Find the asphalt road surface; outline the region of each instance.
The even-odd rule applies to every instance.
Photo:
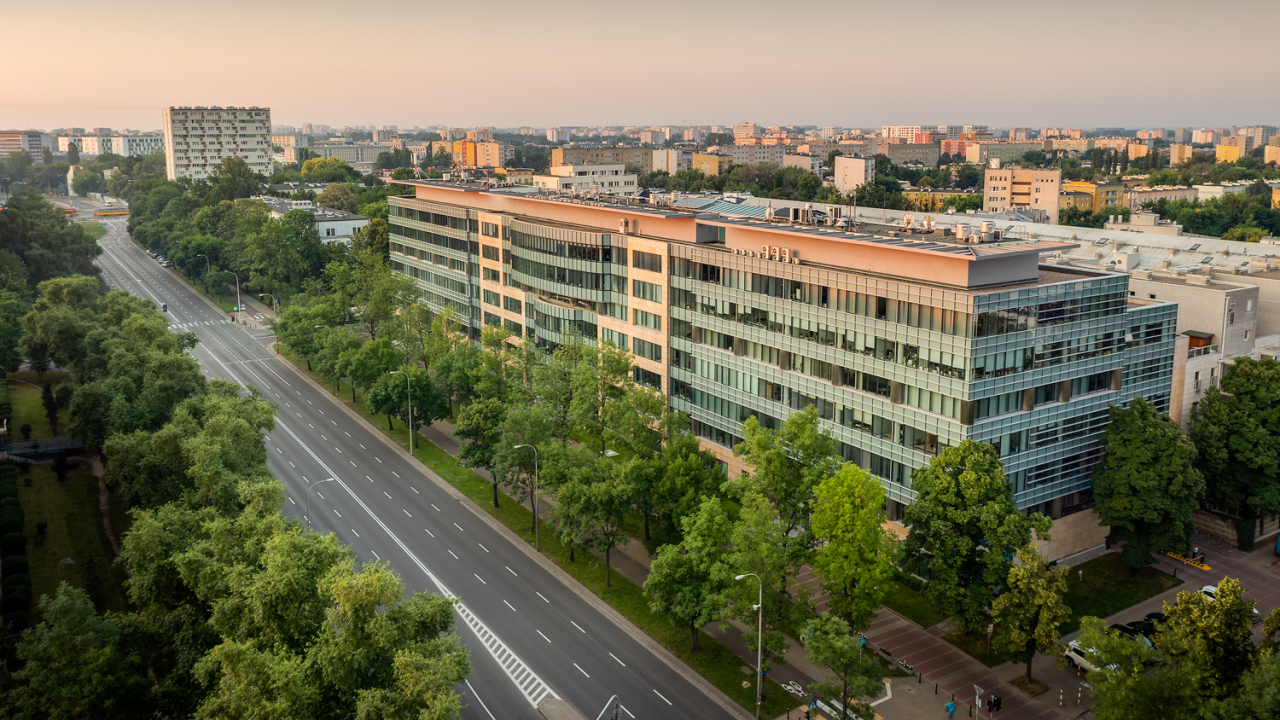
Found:
[[[549,694],[564,699],[590,720],[614,694],[620,696],[624,718],[695,719],[745,717],[746,712],[726,708],[732,701],[690,676],[692,672],[629,625],[622,627],[582,588],[533,557],[526,544],[496,525],[485,513],[432,479],[419,464],[272,353],[270,330],[241,327],[130,242],[123,218],[103,221],[108,231],[98,242],[105,250],[97,262],[108,285],[166,305],[172,331],[195,333],[200,342],[192,352],[209,378],[223,378],[256,387],[278,407],[276,428],[266,438],[270,469],[287,486],[286,510],[350,545],[360,561],[382,560],[397,570],[410,590],[447,594],[459,598],[457,631],[470,653],[473,673],[459,690],[464,696],[463,718],[482,720],[539,718],[534,705]]]

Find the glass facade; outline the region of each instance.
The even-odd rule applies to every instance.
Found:
[[[483,269],[487,283],[502,275],[502,307],[524,314],[524,334],[541,346],[555,346],[570,332],[591,341],[609,341],[666,370],[666,378],[636,362],[635,380],[666,392],[673,408],[690,414],[696,436],[726,449],[742,439],[741,423],[752,416],[771,427],[811,404],[839,444],[841,456],[877,474],[892,500],[908,504],[915,498],[910,474],[942,449],[968,438],[991,444],[1000,454],[1020,507],[1029,508],[1089,490],[1109,407],[1141,395],[1168,411],[1177,305],[1166,303],[1138,303],[1128,298],[1128,275],[1042,265],[1038,280],[982,289],[945,287],[825,265],[791,264],[727,251],[722,243],[667,242],[667,254],[627,248],[628,236],[513,215],[481,224],[475,211],[414,198],[391,198],[392,267],[418,278],[430,304],[466,305],[473,327],[496,319],[496,296],[481,289],[476,254],[493,263],[500,238],[502,271]]]

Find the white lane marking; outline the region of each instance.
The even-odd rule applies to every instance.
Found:
[[[342,517],[340,513],[335,508],[335,512],[338,516],[340,518]]]
[[[370,476],[366,475],[366,477],[370,482],[374,482],[372,478]]]
[[[371,552],[375,558],[375,559],[379,560],[381,559],[376,552],[371,550]]]
[[[402,509],[408,517],[412,518],[412,516],[407,510],[402,508]]]
[[[464,603],[443,584],[408,546],[394,534],[378,516],[352,491],[350,487],[319,458],[311,448],[304,443],[290,427],[281,422],[279,426],[287,432],[324,470],[329,471],[336,481],[368,515],[406,555],[435,584],[442,595],[455,601],[454,609],[499,664],[504,672],[534,709],[546,696],[560,698],[545,682]],[[524,679],[524,685],[517,681],[517,677]],[[535,678],[534,682],[528,682],[529,675]]]
[[[376,456],[375,455],[375,459],[380,463],[382,463],[381,459]]]
[[[504,604],[507,604],[509,608],[513,611],[517,611],[516,610],[510,603],[505,600],[503,600]]]
[[[355,461],[350,461],[352,466],[353,467],[357,467],[356,463],[353,462]]]
[[[549,604],[549,600],[539,592],[535,591],[535,595],[536,594],[542,599]]]
[[[660,693],[655,689],[652,690],[671,707],[672,703],[668,700]]]
[[[433,533],[430,532],[430,530],[424,528],[424,529],[428,534],[429,536],[433,538],[435,537]]]
[[[585,634],[587,632],[582,628],[575,622],[571,620],[571,624],[572,624],[583,633]]]
[[[433,503],[431,503],[432,507],[438,512],[441,510]]]
[[[416,488],[411,486],[411,491],[412,489],[415,493],[416,494],[420,494],[419,491],[416,490]]]
[[[342,452],[336,445],[334,449],[340,454],[342,454]]]
[[[476,699],[489,717],[493,720],[497,720],[488,709],[484,702],[480,698],[471,684],[468,679],[464,681],[471,690]]]
[[[449,549],[448,553],[456,559],[460,559],[450,550]]]
[[[535,631],[541,636],[549,643],[551,643],[550,639],[544,634],[539,630]]]
[[[384,491],[384,495],[389,499],[392,499],[390,495]]]
[[[517,576],[518,577],[517,573],[508,566],[504,566],[513,576]]]
[[[477,543],[486,553],[490,552],[486,547],[482,545],[484,544]]]
[[[317,409],[319,410],[318,411],[322,414],[324,414],[324,412],[325,411]]]
[[[635,716],[624,706],[619,703],[619,707],[630,716],[634,720]]]
[[[351,437],[351,434],[350,436],[349,432],[344,431],[344,433],[345,435],[346,433],[347,437]]]
[[[352,527],[352,532],[357,536],[355,537],[360,538],[360,536],[357,531],[353,528]]]
[[[577,668],[582,674],[588,678],[590,678],[589,674],[587,674],[585,670],[583,670],[575,661],[573,664],[575,668]]]
[[[336,421],[331,420],[331,424],[337,426],[337,425]]]
[[[296,505],[292,498],[288,498],[290,503]]]
[[[296,467],[292,461],[289,461],[289,463],[291,466],[292,467],[296,468]]]
[[[461,531],[463,531],[465,532],[456,522],[452,523]]]
[[[276,448],[278,453],[282,454],[282,450],[278,447]]]
[[[367,449],[362,444],[358,443],[360,446],[362,450]]]
[[[610,656],[614,658],[621,666],[626,667],[625,663],[622,662],[617,656],[610,652]]]
[[[398,478],[401,477],[394,471],[392,471],[393,475]]]
[[[473,573],[474,576],[484,584],[488,585],[487,584],[478,574]]]
[[[322,494],[318,491],[317,490],[317,494],[321,500],[324,500],[324,498]]]

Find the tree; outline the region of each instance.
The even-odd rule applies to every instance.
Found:
[[[924,593],[937,610],[956,615],[962,629],[975,630],[987,624],[985,608],[991,605],[997,589],[1005,584],[1014,552],[1031,542],[1033,533],[1042,540],[1049,540],[1050,520],[1036,512],[1026,517],[1013,501],[1012,486],[1006,480],[999,460],[992,446],[966,439],[956,446],[947,448],[911,476],[917,500],[906,508],[905,523],[910,529],[906,543],[907,558],[923,565],[931,575]]]
[[[498,445],[502,437],[501,430],[507,414],[507,406],[497,398],[481,398],[466,406],[459,412],[454,427],[454,436],[466,442],[461,445],[458,454],[458,460],[468,467],[480,467],[489,468],[494,464]],[[493,475],[493,496],[494,508],[498,507],[498,495],[497,478]]]
[[[386,375],[391,371],[401,366],[404,359],[403,353],[392,344],[390,340],[382,338],[367,343],[357,349],[351,349],[343,352],[339,359],[339,371],[351,379],[353,387],[368,391]],[[388,413],[388,423],[391,430],[391,413]]]
[[[242,158],[232,156],[223,158],[220,164],[214,168],[210,174],[209,180],[222,200],[232,200],[251,197],[256,194],[262,179],[260,175],[252,171]]]
[[[364,339],[347,327],[322,333],[316,357],[317,362],[316,369],[318,375],[327,383],[333,383],[335,394],[338,389],[338,383],[350,369],[342,360],[345,353],[358,351],[364,343]],[[352,384],[352,402],[355,400],[355,388]]]
[[[1205,478],[1204,500],[1215,507],[1234,512],[1245,519],[1244,529],[1251,539],[1254,509],[1267,513],[1280,512],[1280,472],[1276,466],[1280,455],[1280,405],[1273,400],[1280,392],[1280,363],[1270,359],[1241,358],[1228,365],[1221,382],[1222,394],[1208,393],[1202,402],[1193,409],[1188,433],[1198,452],[1197,466]]]
[[[325,304],[292,304],[283,308],[274,324],[278,341],[286,345],[307,362],[308,370],[312,369],[311,363],[319,354],[321,345],[330,333],[329,327],[335,320],[332,308]]]
[[[351,190],[345,183],[332,182],[316,198],[315,203],[321,206],[349,212],[354,211],[355,197]]]
[[[418,367],[405,365],[398,369],[408,374],[408,382],[401,374],[383,374],[371,387],[367,398],[370,406],[374,411],[397,417],[410,428],[410,433],[417,433],[423,425],[430,425],[449,416],[449,406],[432,381],[428,371]],[[410,414],[412,414],[412,425],[410,425]]]
[[[992,622],[996,628],[995,641],[998,647],[1011,653],[1026,664],[1025,680],[1029,687],[1032,682],[1032,662],[1037,652],[1053,657],[1063,655],[1058,628],[1070,618],[1071,610],[1062,602],[1067,590],[1066,567],[1049,568],[1044,562],[1036,546],[1029,544],[1018,551],[1018,563],[1010,569],[1005,588],[992,604]]]
[[[1189,670],[1184,677],[1204,696],[1221,699],[1237,693],[1239,681],[1252,665],[1255,649],[1251,637],[1255,601],[1245,599],[1237,579],[1225,576],[1218,584],[1213,599],[1198,591],[1179,591],[1176,604],[1165,604],[1164,611],[1168,618],[1167,628],[1155,639],[1157,648],[1173,656],[1185,656]]]
[[[838,473],[822,481],[815,489],[815,503],[812,522],[815,539],[822,544],[813,558],[813,569],[829,599],[830,611],[854,629],[866,629],[880,608],[896,570],[895,563],[898,553],[898,539],[883,527],[886,517],[883,486],[870,473],[847,462]]]
[[[1204,491],[1204,479],[1194,466],[1196,446],[1183,434],[1176,421],[1163,414],[1143,398],[1137,396],[1128,408],[1110,407],[1110,421],[1103,439],[1106,455],[1094,475],[1094,488],[1100,524],[1111,527],[1108,544],[1125,543],[1120,557],[1132,568],[1141,568],[1152,564],[1151,552],[1183,552],[1195,528],[1192,515]]]
[[[58,422],[59,408],[53,393],[50,382],[45,381],[42,386],[41,401],[48,421],[50,426],[50,430],[53,435],[58,435]]]
[[[63,582],[53,598],[44,596],[38,605],[42,622],[24,633],[16,651],[23,664],[13,675],[13,684],[7,693],[6,703],[13,717],[33,720],[53,717],[70,718],[84,716],[88,707],[97,718],[126,718],[146,715],[149,683],[137,657],[123,645],[119,622],[110,616],[99,617],[85,592]]]
[[[823,480],[835,474],[839,467],[835,442],[830,434],[819,426],[817,407],[809,406],[784,421],[779,429],[764,428],[753,415],[743,425],[743,442],[735,446],[734,453],[754,469],[751,474],[728,479],[724,489],[734,496],[753,491],[762,494],[777,511],[784,543],[797,567],[807,559],[808,550],[812,545],[812,535],[808,523],[814,488]]]
[[[670,544],[660,547],[642,588],[651,598],[650,611],[668,615],[675,624],[687,626],[691,634],[691,651],[698,652],[699,627],[718,620],[724,606],[724,575],[715,571],[725,556],[731,524],[718,499],[703,497],[697,512],[684,518],[681,524],[683,538],[679,544]]]
[[[75,142],[69,142],[67,152],[67,162],[73,166],[79,164],[80,158],[79,145]]]
[[[602,553],[606,563],[606,587],[611,586],[611,550],[628,539],[623,523],[627,512],[634,501],[634,490],[619,465],[592,454],[582,460],[578,472],[556,489],[556,515],[560,520],[560,533],[562,540],[568,544],[579,544]]]
[[[1087,651],[1089,662],[1099,669],[1088,673],[1087,679],[1094,702],[1092,711],[1099,720],[1128,720],[1141,717],[1156,720],[1200,720],[1199,708],[1205,699],[1187,679],[1189,670],[1185,664],[1185,657],[1171,657],[1121,634],[1108,632],[1106,621],[1086,616],[1082,621],[1083,632],[1078,641],[1078,646]]]
[[[807,660],[817,666],[826,668],[832,672],[825,680],[810,685],[808,689],[831,701],[838,709],[837,718],[870,717],[875,715],[870,706],[861,701],[863,697],[875,697],[881,689],[882,665],[872,652],[864,652],[865,638],[855,637],[846,621],[830,613],[824,613],[808,623],[802,636]]]
[[[1221,700],[1210,701],[1204,711],[1204,719],[1209,720],[1269,720],[1280,716],[1280,653],[1264,653],[1258,662],[1256,668],[1245,674],[1242,680],[1241,689],[1237,695]]]
[[[807,601],[803,585],[799,589],[799,598],[793,602],[787,591],[794,585],[795,574],[792,560],[787,553],[783,530],[777,520],[777,510],[765,496],[753,491],[743,497],[738,519],[733,525],[729,539],[730,549],[723,562],[716,566],[716,579],[724,584],[727,603],[726,616],[752,628],[742,636],[749,646],[756,645],[759,634],[757,630],[759,617],[756,607],[762,595],[763,601],[763,653],[765,661],[782,663],[788,647],[783,628],[790,626],[793,618],[807,612]],[[750,577],[738,582],[734,577],[752,572],[759,578],[760,586]],[[721,626],[722,631],[728,627],[726,623]]]

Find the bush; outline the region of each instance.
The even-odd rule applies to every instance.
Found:
[[[1255,549],[1256,539],[1256,521],[1250,518],[1232,518],[1237,532],[1237,548],[1243,552],[1251,552]]]
[[[18,496],[18,488],[16,478],[8,478],[0,479],[0,498],[10,497],[17,498]]]
[[[20,505],[7,505],[0,508],[0,535],[14,532],[19,533],[23,532],[24,526],[24,514]]]
[[[29,565],[25,556],[20,555],[4,558],[0,563],[0,572],[6,577],[13,575],[29,573]]]
[[[31,580],[28,574],[18,574],[10,575],[6,574],[1,582],[3,589],[6,594],[15,588],[27,588],[28,593],[31,586]]]
[[[29,626],[29,619],[28,614],[24,611],[7,612],[3,616],[3,622],[9,632],[14,633],[20,632]]]
[[[20,502],[18,498],[14,497],[5,497],[0,499],[0,509],[1,509],[7,506],[16,506],[20,507]]]
[[[27,542],[27,538],[21,533],[8,533],[0,537],[0,558],[6,558],[17,556],[25,555],[25,551]]]
[[[4,592],[3,599],[0,603],[0,608],[4,613],[19,612],[25,612],[29,609],[30,603],[30,587],[15,587]]]

